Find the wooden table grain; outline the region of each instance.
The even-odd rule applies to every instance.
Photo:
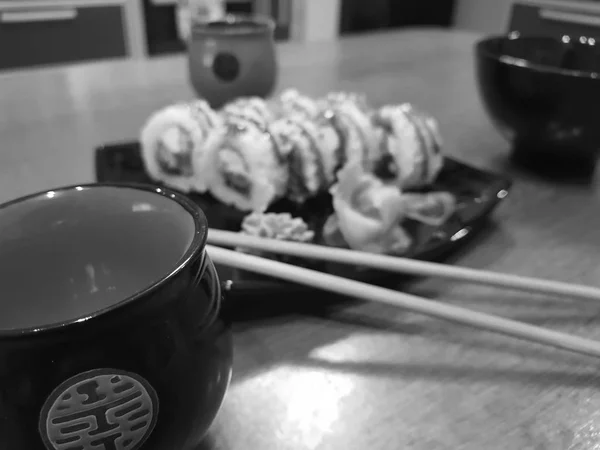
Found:
[[[221,413],[201,449],[303,450],[307,449],[382,450],[453,450],[600,449],[600,361],[420,316],[382,305],[336,302],[324,295],[286,309],[287,298],[275,299],[270,307],[263,302],[258,312],[234,323],[236,346],[235,376]],[[483,168],[509,173],[515,180],[514,189],[482,235],[450,261],[460,265],[600,286],[600,190],[595,179],[585,183],[556,183],[516,170],[507,162],[508,146],[486,119],[476,91],[472,57],[475,35],[439,30],[415,30],[348,38],[336,43],[280,46],[281,71],[280,88],[292,86],[315,96],[336,89],[362,91],[376,104],[409,101],[434,114],[440,121],[447,153]],[[143,121],[156,107],[191,96],[183,57],[175,57],[151,61],[108,63],[5,74],[0,77],[0,201],[58,185],[93,181],[93,148],[100,143],[135,138]],[[495,290],[427,278],[401,283],[401,288],[415,294],[600,340],[600,305]],[[252,311],[253,304],[239,305],[240,310]]]

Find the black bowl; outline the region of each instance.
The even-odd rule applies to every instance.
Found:
[[[479,91],[487,112],[498,129],[513,145],[514,153],[518,159],[538,165],[552,165],[594,168],[600,147],[600,47],[593,38],[521,37],[514,35],[486,38],[476,43],[476,67]]]
[[[208,225],[200,208],[184,197],[166,189],[111,185],[83,185],[42,192],[0,206],[0,404],[0,441],[4,450],[120,449],[127,450],[193,450],[217,415],[230,379],[232,366],[232,338],[220,315],[221,293],[216,271],[204,250]]]

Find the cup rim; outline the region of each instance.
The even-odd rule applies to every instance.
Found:
[[[231,13],[219,18],[195,22],[192,25],[192,36],[195,34],[206,34],[235,35],[252,35],[262,33],[266,31],[272,32],[276,26],[274,19],[264,15],[252,14]],[[210,26],[215,24],[234,25],[251,25],[251,27],[233,27],[213,28]]]
[[[546,36],[521,36],[517,33],[510,33],[503,35],[496,35],[488,36],[478,40],[475,45],[477,52],[480,56],[496,60],[503,64],[516,67],[533,70],[542,73],[594,80],[600,78],[600,72],[583,70],[567,69],[533,62],[527,59],[506,55],[490,50],[489,45],[494,42],[503,42],[513,40],[523,40],[543,39],[545,40],[559,42],[556,37]]]
[[[178,274],[205,248],[208,231],[208,222],[201,208],[184,195],[168,188],[138,183],[92,183],[74,184],[36,192],[0,204],[0,210],[45,195],[50,192],[56,193],[69,191],[102,187],[124,188],[150,192],[164,197],[177,203],[190,214],[194,222],[194,235],[191,242],[185,252],[168,272],[152,283],[133,294],[117,302],[99,310],[63,321],[25,328],[0,329],[0,340],[33,336],[55,331],[64,331],[72,327],[86,323],[119,309],[137,302],[160,288]]]

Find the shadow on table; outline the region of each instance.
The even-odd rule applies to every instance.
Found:
[[[272,335],[275,341],[285,339],[287,342],[264,343],[271,335],[271,330],[262,331],[257,338],[260,342],[248,342],[242,338],[236,345],[237,349],[234,383],[242,381],[258,373],[283,364],[361,375],[417,379],[448,380],[469,383],[483,382],[507,384],[531,384],[544,387],[564,386],[579,387],[598,386],[597,360],[585,356],[496,335],[445,322],[439,322],[426,318],[421,321],[414,314],[400,315],[394,320],[390,319],[390,308],[383,306],[366,314],[361,311],[331,308],[324,314],[307,313],[302,320],[311,320],[306,333],[298,335],[294,342],[290,338],[282,338],[280,333],[286,331],[284,318],[272,319],[271,324],[277,331]],[[378,334],[385,333],[401,336],[424,336],[437,348],[446,345],[453,350],[459,348],[465,358],[456,363],[435,361],[418,362],[390,361],[330,361],[310,356],[315,350],[346,339],[357,332]],[[590,317],[575,313],[549,319],[542,312],[538,318],[541,325],[549,326],[553,323],[580,323],[584,320],[600,324],[600,316]],[[518,365],[513,364],[516,358],[530,363]],[[527,316],[526,321],[535,322],[535,317]],[[478,353],[482,354],[481,363],[476,362]],[[526,366],[540,364],[540,368]],[[266,326],[261,321],[261,329]]]
[[[522,178],[562,185],[569,186],[589,187],[593,186],[596,182],[595,172],[593,163],[561,160],[559,161],[545,160],[538,158],[530,158],[521,156],[511,152],[510,157],[498,157],[495,162],[496,168],[502,173],[506,173],[518,180]]]
[[[327,292],[304,288],[300,287],[298,291],[291,289],[288,294],[283,295],[279,293],[271,294],[247,295],[242,298],[237,296],[233,299],[224,302],[227,317],[240,328],[245,328],[266,322],[279,322],[289,320],[290,315],[300,315],[304,314],[326,316],[330,313],[356,304],[363,301]],[[491,264],[512,246],[512,242],[507,234],[503,232],[502,228],[492,221],[487,221],[486,226],[469,238],[465,245],[453,251],[449,254],[441,255],[438,261],[450,264],[456,264],[472,250],[483,245],[487,250],[490,237],[494,236],[495,245],[487,251],[478,253],[478,267],[485,267]],[[387,277],[379,278],[369,281],[377,285],[399,290],[409,290],[412,285],[422,280],[422,277],[390,273]]]
[[[248,378],[273,366],[284,364],[316,366],[330,370],[386,376],[446,378],[468,381],[497,381],[507,383],[535,383],[546,385],[590,386],[598,381],[595,369],[590,369],[596,361],[577,354],[537,345],[410,313],[397,313],[397,309],[383,305],[369,305],[365,307],[355,302],[347,301],[332,305],[306,304],[292,313],[267,317],[260,315],[253,321],[235,322],[234,327],[236,334],[236,363],[234,383]],[[463,368],[441,363],[406,364],[401,362],[379,363],[361,362],[331,362],[314,359],[310,355],[315,350],[345,339],[356,333],[388,334],[407,337],[424,336],[436,347],[461,348],[471,361]],[[572,304],[567,310],[560,303],[554,312],[543,303],[538,311],[513,311],[511,318],[551,328],[585,327],[576,334],[585,335],[585,328],[600,329],[600,313],[576,309]],[[566,369],[542,370],[502,367],[502,359],[512,361],[515,357],[545,365],[556,364]],[[487,355],[484,360],[490,362],[491,355],[497,355],[498,364],[491,362],[487,367],[475,367],[471,365],[478,352]],[[487,305],[491,304],[494,299],[487,299]],[[285,335],[290,329],[290,336]]]
[[[316,293],[307,298],[298,298],[290,295],[284,299],[273,299],[261,298],[255,307],[242,310],[236,309],[227,313],[233,325],[235,350],[233,385],[271,368],[286,362],[290,358],[302,358],[310,354],[314,349],[347,337],[353,330],[349,327],[336,325],[330,326],[329,318],[358,302],[344,297],[336,297],[326,293]]]
[[[320,365],[321,361],[312,360],[309,356],[313,350],[346,338],[356,332],[390,333],[407,336],[422,335],[442,344],[446,342],[456,348],[457,344],[467,351],[483,351],[511,357],[518,356],[541,361],[581,365],[587,361],[582,356],[531,345],[525,342],[505,338],[407,312],[405,317],[397,308],[369,303],[323,292],[313,291],[309,293],[291,293],[287,296],[248,298],[245,304],[235,303],[227,305],[227,315],[233,324],[236,335],[236,367],[234,383],[275,365],[292,362]],[[473,309],[483,309],[493,314],[504,315],[517,320],[548,327],[570,328],[583,326],[593,328],[600,324],[600,313],[595,306],[531,296],[523,303],[523,293],[491,290],[472,298],[446,299],[450,280],[423,280],[416,277],[403,277],[401,283],[392,280],[391,285],[415,294]],[[545,373],[488,367],[482,369],[469,367],[461,368],[440,366],[376,365],[372,367],[367,363],[322,363],[333,370],[352,370],[382,373],[411,376],[429,370],[433,372],[448,370],[448,376],[456,378],[495,379],[517,382],[528,382]],[[447,261],[452,264],[468,253],[469,249],[482,244],[493,234],[495,246],[489,251],[478,251],[478,260],[484,266],[492,263],[497,256],[496,247],[507,248],[510,243],[500,227],[490,224],[461,251],[452,255]],[[549,374],[543,381],[549,384],[563,383],[565,378],[572,378],[575,384],[591,383],[591,378],[566,371]],[[308,332],[304,332],[300,327],[305,325]]]
[[[213,450],[217,448],[216,438],[215,437],[212,430],[211,429],[199,445],[192,450]]]
[[[324,369],[335,372],[374,376],[396,377],[406,379],[453,381],[459,381],[466,383],[487,382],[497,384],[507,383],[530,384],[545,387],[598,387],[598,373],[591,368],[586,371],[569,370],[525,369],[514,367],[510,368],[492,367],[480,367],[469,365],[463,365],[439,364],[434,362],[418,363],[350,362],[335,362],[312,358],[291,361],[295,366]]]
[[[522,357],[533,360],[567,364],[582,365],[595,360],[579,354],[539,345],[466,326],[410,313],[407,313],[407,320],[397,319],[391,320],[384,308],[376,314],[366,315],[360,311],[346,310],[337,312],[328,316],[330,322],[356,330],[403,335],[410,334],[427,336],[433,342],[446,343],[463,347],[467,350],[493,352],[499,356],[505,355]],[[596,305],[585,305],[569,303],[550,303],[546,300],[537,303],[517,305],[517,300],[504,302],[513,297],[505,295],[500,299],[492,295],[488,297],[478,297],[476,305],[465,305],[464,302],[449,301],[443,302],[503,316],[513,320],[568,333],[583,336],[587,335],[590,339],[596,339],[600,328],[600,312]],[[489,311],[495,307],[498,311]]]

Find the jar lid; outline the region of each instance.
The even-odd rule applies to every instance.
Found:
[[[241,35],[245,36],[262,34],[267,33],[272,33],[275,28],[275,24],[274,20],[266,16],[255,15],[229,14],[220,19],[210,20],[194,20],[192,27],[192,35]]]

